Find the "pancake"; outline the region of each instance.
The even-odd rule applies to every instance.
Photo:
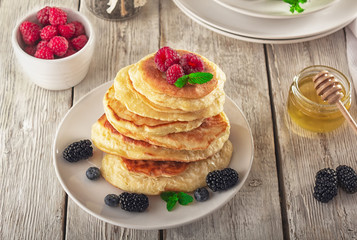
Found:
[[[189,162],[201,160],[211,156],[220,150],[227,139],[229,134],[225,134],[218,138],[214,139],[212,143],[205,150],[196,150],[192,151],[186,150],[178,150],[157,146],[144,141],[136,140],[125,136],[117,131],[107,120],[104,114],[92,127],[92,132],[91,136],[93,144],[101,150],[107,153],[122,156],[120,157],[138,160],[172,161]]]
[[[210,72],[215,76],[211,81],[218,83],[209,87],[216,87],[207,94],[199,94],[196,92],[193,93],[189,90],[196,90],[200,93],[202,88],[210,83],[191,85],[187,85],[183,88],[178,88],[173,85],[167,83],[165,77],[154,65],[154,54],[151,54],[141,60],[130,69],[129,72],[130,79],[135,90],[157,106],[168,107],[174,109],[180,109],[189,112],[201,110],[211,105],[214,100],[224,94],[223,88],[226,77],[223,71],[218,66],[201,56],[205,64],[205,71]],[[151,85],[154,81],[154,77],[159,78],[157,83],[157,85]],[[171,89],[167,95],[166,91],[169,87]],[[163,89],[157,89],[160,84]],[[174,91],[175,89],[175,94],[169,94]],[[153,68],[155,69],[149,69],[149,66]]]
[[[130,82],[128,71],[132,66],[128,66],[121,69],[118,73],[116,77],[114,82],[115,94],[115,98],[121,101],[126,107],[130,111],[138,115],[145,117],[167,121],[191,121],[199,119],[206,118],[216,115],[223,111],[223,105],[225,100],[225,96],[223,95],[214,100],[210,106],[199,111],[191,112],[178,112],[174,109],[171,113],[168,107],[166,110],[162,109],[162,111],[157,111],[144,102],[149,100],[143,100],[144,96],[137,92],[132,88],[130,86],[131,80]]]
[[[208,173],[215,170],[223,169],[229,165],[233,150],[231,142],[227,141],[221,150],[214,155],[204,160],[188,163],[187,168],[181,173],[177,175],[168,177],[164,176],[149,176],[146,174],[138,172],[129,171],[121,157],[114,155],[106,154],[102,160],[101,173],[105,180],[114,186],[119,188],[124,191],[140,193],[151,195],[157,195],[165,191],[174,191],[191,192],[198,188],[206,185],[205,179]]]
[[[118,100],[114,97],[115,95],[114,88],[112,85],[106,93],[103,100],[104,105],[104,109],[107,117],[112,124],[115,128],[126,129],[134,134],[138,134],[143,133],[145,136],[150,135],[156,135],[160,136],[169,134],[170,133],[189,131],[200,126],[204,119],[199,119],[192,121],[163,121],[155,119],[140,116],[127,110],[125,106]]]

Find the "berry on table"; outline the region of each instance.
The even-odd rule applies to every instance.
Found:
[[[199,188],[194,191],[194,198],[197,200],[195,201],[201,202],[205,201],[209,199],[209,193],[207,189],[203,187],[201,188]]]
[[[180,59],[180,64],[182,67],[186,75],[194,72],[200,72],[204,70],[204,64],[201,58],[198,56],[192,53],[187,53],[189,54],[184,54]]]
[[[30,45],[35,45],[36,43],[40,38],[40,26],[34,23],[27,21],[25,21],[21,23],[20,28],[20,32],[23,40],[25,44]]]
[[[45,46],[44,47],[37,49],[34,55],[36,58],[45,59],[54,59],[54,56],[53,52],[49,47]]]
[[[86,36],[87,35],[81,35],[77,37],[72,39],[71,42],[71,43],[75,50],[79,50],[78,51],[84,47],[88,40]]]
[[[68,23],[70,24],[60,25],[58,26],[58,30],[59,34],[67,39],[69,39],[73,37],[75,32],[75,25],[72,23]]]
[[[213,192],[226,190],[234,186],[238,183],[239,179],[238,173],[235,170],[231,168],[226,168],[222,170],[216,170],[209,173],[206,177],[206,181],[207,185]]]
[[[96,167],[91,167],[87,169],[86,174],[87,178],[91,180],[95,180],[99,178],[101,174],[100,171],[100,169]]]
[[[171,66],[174,64],[178,64],[180,60],[180,57],[176,50],[166,46],[158,50],[154,57],[154,60],[158,69],[162,72],[166,72],[170,66]]]
[[[36,16],[38,20],[41,24],[45,26],[46,25],[50,24],[49,21],[49,11],[50,7],[48,6],[47,6],[43,8],[37,12]]]
[[[325,168],[320,170],[316,173],[315,179],[315,183],[313,195],[317,200],[321,202],[326,203],[333,199],[337,194],[337,174],[335,170],[329,168]]]
[[[55,36],[48,42],[47,46],[52,50],[55,55],[60,57],[64,55],[67,51],[68,47],[68,43],[67,39],[61,36]]]
[[[40,36],[42,40],[44,40],[48,41],[54,37],[58,35],[58,31],[56,26],[48,25],[44,27],[40,32]]]
[[[120,201],[120,205],[123,210],[131,212],[141,212],[145,211],[148,207],[149,205],[149,201],[147,196],[143,194],[142,194],[123,192],[123,193],[119,195]]]
[[[56,7],[53,7],[48,10],[49,14],[49,22],[50,24],[55,26],[60,25],[66,24],[67,20],[67,13],[61,9]]]
[[[115,194],[108,194],[104,199],[105,204],[111,207],[115,207],[119,206],[119,196]]]
[[[92,156],[93,156],[93,149],[91,145],[91,141],[87,139],[85,140],[81,140],[77,142],[75,142],[71,144],[67,147],[65,149],[63,152],[63,158],[68,161],[71,162],[76,162],[82,159],[86,159]]]
[[[337,175],[338,185],[346,192],[351,194],[357,192],[357,175],[355,171],[350,167],[345,165],[341,165],[337,167],[336,172],[337,170]]]
[[[169,84],[174,84],[177,80],[179,78],[183,76],[184,74],[184,72],[182,68],[179,64],[174,64],[167,69],[166,74],[166,79]]]

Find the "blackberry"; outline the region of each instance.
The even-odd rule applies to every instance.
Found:
[[[350,167],[345,165],[341,165],[337,167],[337,176],[338,184],[345,192],[350,193],[356,193],[357,191],[357,175],[355,171]]]
[[[82,159],[86,159],[92,156],[93,154],[93,149],[91,145],[91,141],[87,139],[85,140],[81,140],[77,142],[75,142],[66,147],[66,148],[63,152],[63,158],[68,161],[71,162],[76,162]]]
[[[119,206],[120,199],[118,195],[114,194],[108,194],[104,199],[105,204],[112,207],[116,207]]]
[[[101,174],[99,168],[95,167],[91,167],[87,169],[86,174],[87,178],[91,180],[95,180],[99,178]]]
[[[197,200],[195,201],[201,202],[205,201],[209,199],[209,193],[207,189],[203,187],[201,188],[199,188],[194,191],[194,198]]]
[[[234,186],[238,183],[239,179],[238,173],[233,169],[231,168],[226,168],[222,170],[216,170],[209,173],[206,177],[206,181],[207,185],[213,192],[218,191],[226,190]]]
[[[317,200],[321,202],[326,203],[333,199],[337,194],[337,174],[335,170],[329,168],[325,168],[318,171],[315,177],[315,183],[313,195]]]
[[[123,192],[123,193],[119,195],[120,203],[121,208],[126,211],[133,212],[141,212],[145,211],[148,207],[149,205],[149,201],[147,196],[143,194],[142,194]]]

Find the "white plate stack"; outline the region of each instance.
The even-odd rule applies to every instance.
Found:
[[[308,41],[329,35],[341,29],[354,20],[357,16],[357,0],[310,0],[300,6],[305,9],[303,13],[291,13],[289,10],[289,5],[282,0],[178,0],[173,0],[178,7],[188,16],[198,23],[211,30],[226,36],[246,41],[262,43],[281,44]]]

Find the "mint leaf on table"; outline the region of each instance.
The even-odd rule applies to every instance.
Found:
[[[299,5],[307,2],[307,0],[282,0],[285,2],[289,4],[290,4],[290,12],[293,13],[296,11],[296,12],[301,13],[305,10]]]
[[[176,80],[176,81],[174,84],[175,86],[180,88],[184,87],[187,83],[194,84],[203,84],[209,81],[213,78],[213,74],[205,72],[194,72],[196,73],[191,73],[187,75],[185,75]]]

